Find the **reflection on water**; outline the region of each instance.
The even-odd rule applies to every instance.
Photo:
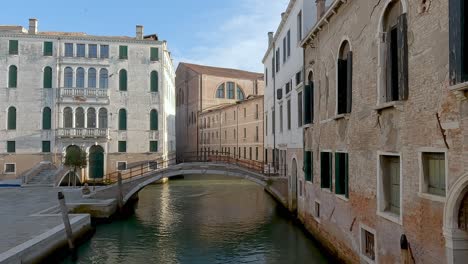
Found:
[[[278,213],[276,205],[272,198],[258,186],[244,180],[182,180],[163,185],[147,186],[139,195],[140,199],[134,216],[123,221],[117,221],[107,225],[100,225],[91,241],[80,247],[78,263],[214,263],[275,263],[282,264],[305,263],[327,263],[325,258],[303,232]],[[69,259],[64,263],[72,263]]]

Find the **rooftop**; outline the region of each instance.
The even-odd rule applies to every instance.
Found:
[[[181,62],[178,67],[184,66],[200,74],[213,75],[211,76],[225,77],[239,79],[245,79],[254,80],[263,79],[263,74],[235,69],[216,67],[201,65],[194,64]]]

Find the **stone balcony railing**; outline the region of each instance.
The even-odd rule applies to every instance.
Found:
[[[59,94],[62,102],[78,102],[100,103],[109,104],[109,89],[93,88],[61,88]]]
[[[108,136],[108,129],[94,128],[62,128],[57,130],[57,137],[62,138],[107,138]]]

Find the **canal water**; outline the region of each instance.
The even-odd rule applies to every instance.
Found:
[[[78,262],[67,259],[63,263],[178,263],[184,264],[245,263],[289,264],[300,263],[327,263],[327,259],[299,227],[293,224],[270,196],[260,187],[246,180],[218,179],[209,179],[205,180],[171,180],[169,184],[148,186],[140,192],[137,207],[134,215],[128,219],[115,221],[110,224],[99,225],[93,238],[78,249]]]

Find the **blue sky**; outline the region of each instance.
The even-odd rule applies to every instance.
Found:
[[[182,61],[225,67],[230,67],[253,71],[263,72],[261,61],[267,47],[267,31],[275,31],[280,21],[280,14],[287,8],[288,0],[138,0],[127,1],[119,0],[110,1],[105,0],[84,0],[74,1],[52,0],[43,1],[31,0],[16,0],[3,3],[0,24],[28,26],[28,19],[35,16],[39,21],[39,31],[60,31],[83,32],[94,35],[120,35],[135,36],[135,25],[140,24],[144,25],[145,34],[157,33],[161,39],[167,40],[176,63]]]

